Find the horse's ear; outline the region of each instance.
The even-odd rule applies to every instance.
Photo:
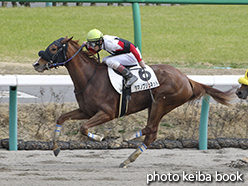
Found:
[[[73,39],[73,36],[69,38],[66,36],[61,42],[62,44],[66,44],[67,43]]]

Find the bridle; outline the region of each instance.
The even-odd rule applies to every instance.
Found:
[[[49,53],[51,53],[50,50],[48,54],[48,49],[45,51],[41,51],[39,52],[39,56],[43,57],[48,62],[45,66],[48,70],[53,67],[58,68],[56,67],[63,66],[70,61],[76,56],[77,56],[82,49],[86,44],[82,44],[81,46],[73,56],[67,60],[66,53],[67,53],[68,43],[64,44],[60,45],[62,46],[58,46],[56,45],[58,48],[57,52],[51,56],[51,61],[48,56],[50,56]],[[97,69],[98,63],[96,63],[94,72],[90,79],[86,85],[83,89],[77,92],[74,89],[74,92],[76,95],[81,93],[88,87],[92,80],[95,74]],[[64,61],[62,62],[55,61],[60,55],[63,51],[63,57]]]
[[[68,42],[67,44],[63,44],[61,48],[59,48],[57,52],[53,55],[51,60],[46,64],[46,66],[48,70],[53,67],[58,68],[56,67],[63,66],[74,58],[82,49],[85,45],[86,44],[82,44],[80,48],[78,50],[72,57],[67,60],[66,59],[67,48]],[[62,51],[63,52],[64,58],[65,61],[61,62],[55,62],[55,60],[59,55]]]

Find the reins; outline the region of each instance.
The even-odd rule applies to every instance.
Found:
[[[93,73],[93,74],[85,87],[81,90],[77,92],[74,90],[75,95],[82,93],[89,85],[91,82],[95,74],[97,69],[98,63],[95,64],[95,69]]]

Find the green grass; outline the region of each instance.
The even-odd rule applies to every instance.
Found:
[[[166,63],[178,67],[209,68],[216,66],[226,66],[234,68],[247,68],[247,57],[248,39],[247,35],[248,27],[248,6],[222,5],[189,5],[185,6],[140,6],[141,21],[142,29],[142,54],[145,61],[149,64]],[[105,34],[116,35],[134,42],[132,6],[117,7],[109,6],[98,6],[96,7],[58,7],[36,8],[0,8],[0,18],[1,22],[0,33],[0,61],[8,61],[24,63],[32,63],[37,57],[38,50],[43,50],[53,41],[61,37],[72,36],[81,43],[85,40],[87,32],[93,28],[98,28]],[[102,56],[107,55],[104,52]]]

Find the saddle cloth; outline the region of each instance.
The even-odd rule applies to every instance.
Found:
[[[136,66],[129,68],[133,75],[134,75],[139,78],[138,79],[131,87],[131,93],[137,92],[145,90],[148,90],[149,88],[147,81],[148,80],[151,89],[158,87],[160,85],[154,72],[147,64],[144,71],[141,67]],[[115,90],[120,94],[122,94],[123,82],[123,77],[115,72],[112,68],[108,67],[108,72],[111,83]],[[145,71],[146,72],[146,75],[145,77]],[[147,75],[147,80],[146,78]]]

